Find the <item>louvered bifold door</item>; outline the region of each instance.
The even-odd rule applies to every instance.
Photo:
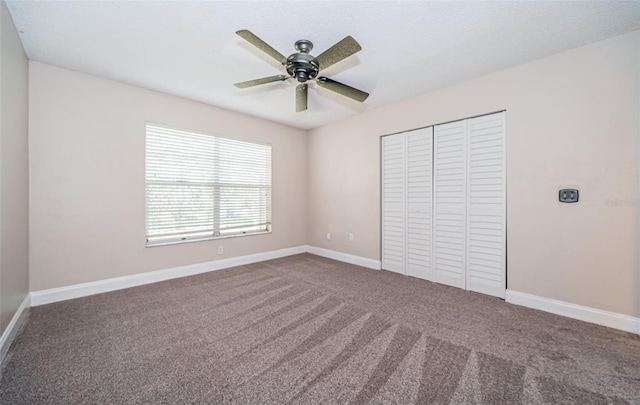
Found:
[[[434,145],[434,206],[433,281],[461,288],[465,288],[466,275],[465,270],[466,214],[466,154],[467,120],[435,126]]]
[[[468,136],[467,205],[467,221],[468,225],[467,244],[467,289],[503,298],[505,297],[506,255],[505,228],[506,224],[505,171],[505,113],[501,112],[468,120]]]
[[[432,127],[406,132],[407,153],[406,204],[406,275],[432,280],[431,270],[432,220]]]
[[[404,133],[382,137],[382,265],[383,269],[405,274],[406,250],[406,224],[405,215],[406,193],[406,137]]]

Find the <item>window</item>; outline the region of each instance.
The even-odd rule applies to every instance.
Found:
[[[146,246],[161,244],[269,232],[271,228],[271,146],[262,144],[161,127],[147,123],[146,130]]]

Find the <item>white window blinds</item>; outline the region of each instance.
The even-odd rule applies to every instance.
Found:
[[[173,129],[147,124],[146,131],[146,233],[147,245],[159,244],[265,232],[269,232],[271,227],[271,146]]]

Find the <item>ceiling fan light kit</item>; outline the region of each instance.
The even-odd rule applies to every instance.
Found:
[[[239,88],[246,88],[273,82],[286,80],[292,78],[296,79],[300,83],[296,88],[296,112],[307,110],[308,90],[308,81],[313,80],[321,87],[363,103],[370,94],[325,77],[317,77],[320,71],[354,54],[362,49],[358,42],[349,35],[315,58],[310,52],[313,48],[313,42],[304,39],[296,41],[294,45],[297,52],[286,57],[248,30],[240,30],[235,33],[270,56],[284,66],[289,76],[281,75],[271,76],[234,84]]]

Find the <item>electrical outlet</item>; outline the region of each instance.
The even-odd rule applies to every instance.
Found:
[[[327,240],[331,240],[331,234],[329,231],[326,235]]]
[[[223,246],[218,246],[218,253],[219,255],[223,254],[224,251]]]
[[[349,241],[354,241],[354,235],[353,233],[349,233]]]
[[[571,203],[578,202],[579,198],[579,191],[576,189],[563,189],[559,191],[559,201],[565,203]]]

